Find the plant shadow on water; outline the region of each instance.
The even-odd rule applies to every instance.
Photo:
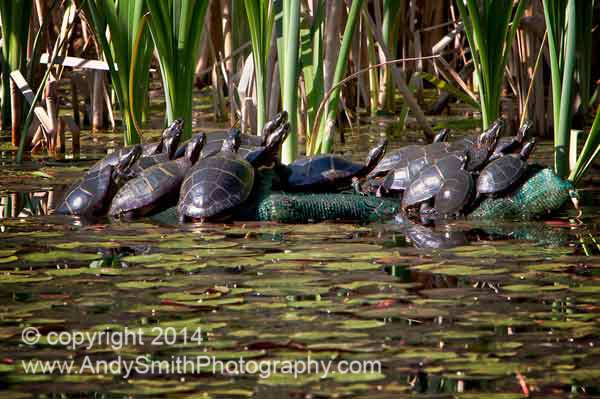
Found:
[[[341,223],[294,225],[246,223],[165,226],[146,219],[130,223],[85,223],[75,218],[47,215],[61,187],[73,180],[87,165],[64,164],[14,171],[5,167],[0,194],[4,217],[0,222],[1,347],[0,366],[2,397],[33,397],[62,392],[79,397],[106,393],[110,397],[191,397],[205,392],[206,397],[300,397],[306,395],[380,398],[403,397],[519,398],[526,392],[542,397],[600,396],[600,326],[597,315],[600,304],[599,259],[597,219],[586,219],[584,225],[571,225],[568,213],[560,214],[550,222],[512,223],[454,222],[432,228],[395,221],[360,226]],[[96,374],[82,367],[86,356],[94,360],[133,359],[147,354],[151,360],[170,360],[178,357],[211,356],[217,361],[239,359],[270,362],[306,359],[339,362],[381,361],[381,370],[359,370],[352,374],[301,374],[296,377],[280,371],[263,378],[258,374],[213,373],[209,366],[190,374],[133,372],[126,379],[119,373]],[[53,345],[43,338],[52,332],[119,331],[142,328],[145,341],[116,348],[103,344],[90,348]],[[77,373],[26,374],[23,361],[36,360],[74,360]],[[180,331],[201,329],[202,342],[182,342],[180,336],[175,344],[151,345],[156,326]],[[24,345],[21,334],[25,327],[37,327],[43,337],[35,346]],[[586,215],[597,214],[597,209],[589,208]]]

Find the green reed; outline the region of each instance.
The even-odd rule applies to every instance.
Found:
[[[500,114],[500,103],[505,69],[518,26],[528,1],[519,0],[515,8],[512,1],[500,0],[466,0],[466,6],[464,0],[455,0],[464,24],[466,34],[475,68],[475,77],[479,91],[483,125],[486,129]]]
[[[108,65],[112,84],[122,115],[123,123],[125,128],[124,137],[125,144],[131,144],[140,142],[140,131],[137,122],[141,120],[146,101],[148,89],[149,70],[153,48],[144,21],[143,16],[146,11],[145,0],[87,0],[85,9],[90,18],[96,36]],[[110,33],[110,43],[105,34],[107,29]]]

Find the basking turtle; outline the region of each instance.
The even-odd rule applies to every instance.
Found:
[[[533,122],[527,119],[520,128],[516,135],[511,137],[503,137],[499,138],[493,153],[489,158],[488,163],[506,154],[514,152],[518,148],[522,145],[527,135],[527,132],[533,127]]]
[[[456,216],[462,213],[474,197],[475,183],[472,174],[462,169],[454,169],[445,174],[445,178],[440,190],[434,197],[434,206],[436,214],[443,217]]]
[[[387,145],[387,139],[383,138],[379,144],[368,153],[365,164],[354,163],[336,155],[330,154],[321,155],[300,159],[287,166],[286,171],[287,177],[285,178],[284,187],[288,190],[294,191],[317,192],[333,192],[342,190],[351,187],[353,177],[361,178],[366,176],[378,163],[384,155]]]
[[[452,154],[465,154],[468,150],[458,148],[450,150],[448,145],[444,143],[434,143],[430,145],[417,148],[416,151],[409,153],[399,165],[387,174],[377,192],[378,196],[392,192],[401,192],[407,189],[411,183],[417,178],[425,167],[436,164],[440,160]]]
[[[173,135],[173,131],[182,131],[182,120],[177,120],[164,130],[159,141],[142,145],[142,150],[141,157],[144,157],[162,153],[165,150],[164,145],[165,140]],[[97,162],[87,171],[88,173],[97,171],[108,165],[112,165],[115,166],[121,162],[122,158],[127,157],[130,152],[135,146],[128,146],[111,153],[106,156]]]
[[[198,159],[206,138],[203,134],[194,136],[187,146],[185,157],[160,163],[144,170],[136,177],[130,180],[118,191],[113,200],[109,212],[110,216],[123,216],[127,219],[149,215],[162,211],[172,206],[176,205],[181,184],[185,176]]]
[[[56,208],[55,213],[60,214],[66,214],[82,216],[101,216],[105,214],[108,207],[113,196],[117,191],[121,179],[127,172],[131,166],[142,153],[143,149],[139,144],[128,148],[126,151],[122,151],[121,156],[117,165],[108,164],[100,169],[86,173],[82,179],[71,186],[66,192],[58,207]]]
[[[441,159],[435,164],[425,167],[417,178],[412,182],[404,193],[402,200],[402,208],[406,209],[415,205],[420,204],[432,198],[438,193],[448,177],[454,176],[457,170],[464,170],[468,158],[465,154],[453,153]]]
[[[244,156],[250,152],[258,148],[266,145],[266,141],[269,135],[273,133],[277,128],[287,122],[288,115],[286,111],[282,111],[264,125],[261,136],[250,135],[240,133],[241,141],[240,147],[237,152],[240,156]],[[227,138],[229,133],[224,131],[222,132],[216,132],[207,134],[207,140],[203,148],[201,155],[201,159],[214,155],[220,151],[223,143]],[[174,158],[181,158],[185,153],[186,147],[189,142],[189,139],[179,147],[175,153]]]
[[[177,120],[172,124],[173,128],[169,130],[168,136],[164,139],[163,152],[156,154],[141,157],[130,169],[130,179],[138,175],[144,170],[156,165],[173,159],[176,150],[183,133],[183,120]]]
[[[369,179],[370,178],[386,175],[390,171],[399,167],[402,167],[409,162],[415,152],[421,154],[425,151],[430,151],[422,149],[427,148],[433,151],[440,146],[434,144],[433,146],[421,145],[410,145],[403,147],[392,153],[384,157],[368,175]],[[443,129],[435,135],[433,143],[440,143],[445,141],[448,136],[450,129]]]
[[[511,154],[503,156],[489,163],[481,172],[477,180],[476,189],[478,194],[485,194],[492,195],[501,193],[507,191],[515,184],[519,181],[524,174],[527,168],[527,159],[535,147],[535,140],[533,139],[526,143],[519,154]]]
[[[177,210],[178,217],[181,223],[191,219],[206,220],[221,220],[230,216],[232,211],[247,200],[254,186],[255,174],[255,168],[260,167],[263,163],[272,161],[289,132],[289,124],[285,123],[278,128],[269,138],[265,147],[258,150],[252,157],[250,162],[236,153],[240,143],[240,133],[238,129],[232,129],[228,138],[223,144],[221,152],[211,157],[201,159],[192,169],[182,183]]]
[[[469,171],[476,171],[483,167],[490,157],[497,144],[499,136],[505,127],[505,122],[501,119],[497,119],[488,129],[477,136],[470,136],[451,143],[448,149],[450,151],[467,151],[468,157],[466,168]]]

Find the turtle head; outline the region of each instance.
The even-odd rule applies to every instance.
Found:
[[[132,177],[129,173],[131,166],[139,159],[143,152],[143,146],[140,144],[136,144],[123,153],[121,157],[118,162],[113,169],[113,179],[117,180],[122,178],[125,179]]]
[[[131,167],[135,162],[139,159],[143,152],[143,146],[140,144],[136,144],[128,149],[125,153],[123,153],[119,161],[116,166],[118,170],[120,169],[124,171]]]
[[[231,128],[226,139],[223,142],[222,146],[221,151],[226,152],[232,152],[236,153],[241,145],[241,131],[236,128]]]
[[[503,119],[499,118],[490,125],[490,127],[478,136],[477,145],[490,151],[494,149],[496,145],[498,138],[504,129],[505,127],[505,123]]]
[[[534,149],[536,143],[536,139],[532,139],[526,143],[521,150],[520,155],[519,153],[520,158],[524,160],[528,159],[528,158]]]
[[[447,139],[450,132],[450,129],[446,128],[441,130],[434,136],[433,141],[434,142],[443,142]]]
[[[268,136],[266,143],[266,150],[270,152],[277,152],[287,137],[289,133],[289,128],[290,126],[288,122],[285,122],[276,129],[273,133]]]
[[[175,153],[180,141],[181,137],[183,133],[183,119],[176,119],[163,133],[163,143],[164,141],[163,153],[166,153],[171,160]]]
[[[162,132],[161,139],[165,140],[166,139],[172,136],[174,131],[182,131],[184,123],[183,119],[177,119],[172,123]]]
[[[288,114],[285,110],[275,115],[273,119],[267,122],[264,126],[262,132],[262,136],[267,137],[277,130],[278,126],[279,127],[286,122],[287,122],[288,118]]]
[[[523,143],[528,131],[533,127],[533,121],[529,120],[525,120],[523,124],[520,128],[515,137],[515,140],[519,143]]]
[[[264,166],[271,167],[277,166],[276,157],[280,149],[283,142],[286,139],[289,132],[289,123],[286,122],[277,128],[267,139],[266,145],[264,147],[260,147],[252,151],[246,155],[245,159],[256,167]]]
[[[191,139],[186,148],[185,159],[189,160],[192,165],[196,163],[200,156],[203,147],[206,141],[206,133],[201,133],[196,135]]]
[[[387,138],[382,138],[376,147],[370,150],[367,156],[365,164],[369,172],[374,169],[381,160],[385,154],[387,148],[388,142]]]

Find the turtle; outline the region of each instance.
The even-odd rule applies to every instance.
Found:
[[[511,137],[503,137],[499,138],[495,148],[493,152],[488,161],[490,162],[506,154],[513,152],[522,145],[527,135],[527,132],[533,127],[533,122],[529,120],[525,120],[523,124],[520,128],[516,135]]]
[[[434,196],[434,208],[437,215],[443,217],[456,216],[462,213],[474,197],[475,189],[475,183],[472,174],[462,169],[456,169],[448,172],[445,176],[444,182],[441,187],[439,192]]]
[[[172,124],[173,128],[169,130],[169,133],[164,140],[163,148],[163,152],[156,154],[140,157],[136,163],[131,168],[129,172],[131,178],[133,178],[140,174],[143,170],[147,169],[153,166],[173,159],[176,150],[183,133],[183,120],[178,119]]]
[[[369,178],[372,178],[385,175],[390,171],[398,167],[402,167],[414,153],[422,151],[421,149],[425,147],[434,149],[440,147],[436,145],[429,147],[421,145],[412,144],[412,145],[405,146],[392,153],[385,156],[368,175]],[[450,130],[448,129],[443,129],[435,135],[433,143],[440,143],[445,141],[449,134]]]
[[[350,188],[354,177],[361,178],[366,176],[378,163],[385,153],[387,145],[387,139],[383,138],[378,145],[369,151],[364,164],[352,162],[340,156],[331,154],[326,154],[309,157],[297,160],[287,166],[286,171],[287,176],[284,179],[284,188],[291,191],[320,192],[334,192]]]
[[[190,220],[220,220],[228,218],[232,212],[247,200],[253,189],[256,174],[255,169],[267,162],[271,162],[279,150],[289,131],[289,123],[283,123],[275,132],[270,135],[265,147],[257,150],[249,161],[236,153],[241,141],[239,129],[232,129],[223,144],[220,153],[208,158],[201,159],[190,171],[182,183],[177,210],[178,218],[181,223]]]
[[[81,180],[72,185],[65,193],[59,205],[54,212],[58,214],[65,214],[89,217],[96,216],[103,216],[108,208],[113,195],[116,193],[121,180],[131,166],[143,152],[143,147],[139,144],[134,146],[128,147],[127,151],[123,151],[117,165],[108,164],[98,170],[91,171],[86,173]]]
[[[422,203],[431,199],[439,192],[447,177],[453,176],[457,170],[464,170],[468,159],[468,155],[457,153],[453,153],[439,160],[434,164],[425,167],[417,178],[413,180],[404,193],[402,200],[402,208],[406,209]]]
[[[243,156],[256,149],[259,147],[265,147],[268,136],[274,132],[278,127],[287,122],[288,115],[286,111],[282,111],[264,125],[261,136],[250,135],[246,134],[240,134],[241,140],[240,148],[238,149],[237,153]],[[227,138],[228,132],[224,131],[207,134],[207,140],[203,148],[201,155],[201,159],[214,155],[220,151],[223,143]],[[184,156],[189,140],[178,147],[173,158],[179,158]]]
[[[481,172],[477,180],[476,186],[476,190],[479,195],[485,194],[490,195],[497,195],[507,191],[524,176],[527,166],[527,159],[532,152],[535,146],[535,139],[532,139],[524,145],[520,153],[504,155],[488,164]]]
[[[176,205],[181,184],[185,176],[198,159],[206,138],[206,135],[195,135],[188,145],[185,157],[164,162],[143,170],[138,176],[128,181],[117,193],[113,199],[109,212],[110,216],[122,216],[128,219],[150,215],[164,210],[172,206]]]
[[[474,137],[466,137],[451,143],[447,151],[467,151],[468,155],[468,161],[466,166],[466,170],[471,171],[476,171],[482,168],[488,160],[496,147],[500,133],[505,129],[505,123],[503,119],[499,118],[490,125],[490,127],[479,135]]]
[[[162,132],[160,140],[157,142],[149,143],[142,145],[142,150],[141,157],[144,157],[162,153],[164,149],[164,143],[167,138],[172,136],[174,130],[181,130],[182,128],[181,124],[184,123],[180,120],[177,120]],[[88,171],[88,173],[97,171],[108,165],[112,165],[115,166],[120,163],[122,158],[127,157],[130,152],[136,145],[122,148],[109,154],[94,164]]]
[[[428,166],[437,163],[437,161],[454,153],[461,154],[465,154],[468,150],[458,148],[450,150],[448,146],[443,143],[433,143],[430,145],[417,148],[414,152],[408,153],[403,162],[399,163],[397,167],[391,171],[386,175],[377,191],[377,195],[383,195],[392,192],[402,192],[407,189],[413,180],[417,178],[423,169]]]

